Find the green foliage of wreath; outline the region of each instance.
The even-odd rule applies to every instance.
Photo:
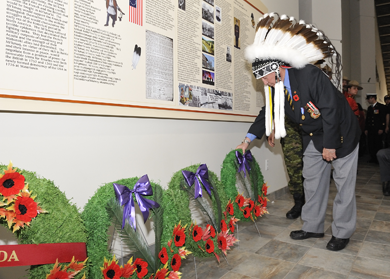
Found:
[[[236,175],[238,171],[236,161],[237,163],[236,153],[235,155],[236,150],[233,150],[227,154],[223,162],[221,172],[221,180],[224,186],[225,192],[228,197],[232,201],[234,208],[234,216],[242,221],[253,221],[249,218],[245,218],[243,214],[240,210],[236,202],[234,202],[236,197],[238,193],[236,186]],[[255,199],[257,199],[257,195],[262,195],[262,187],[264,183],[264,179],[259,166],[254,156],[252,156],[253,160],[250,164],[251,170],[249,175],[251,180],[251,186],[253,190],[255,195]],[[238,150],[241,154],[242,154],[242,150]],[[228,205],[226,203],[224,206]]]
[[[102,267],[104,263],[104,257],[108,260],[113,258],[112,257],[108,250],[108,241],[109,239],[108,230],[111,224],[110,216],[106,208],[107,203],[113,198],[116,198],[113,183],[120,184],[126,186],[131,190],[140,178],[138,177],[133,178],[123,179],[105,184],[98,189],[85,206],[81,217],[84,222],[88,234],[87,249],[90,264],[89,269],[90,278],[102,278],[103,276],[100,267]],[[150,182],[154,194],[156,187],[160,187],[162,192],[161,186],[152,182]],[[149,199],[154,200],[154,195],[146,197]],[[130,278],[137,278],[136,273]]]
[[[19,243],[24,244],[58,243],[77,242],[87,242],[87,235],[77,207],[68,200],[63,192],[51,181],[44,178],[37,177],[36,173],[24,170],[20,170],[25,179],[28,184],[29,190],[35,198],[41,208],[49,213],[39,215],[31,221],[30,225],[20,229],[14,233],[17,238]],[[50,273],[54,265],[49,263],[48,265],[41,265],[31,266],[29,272],[29,278],[34,279],[39,279],[46,278],[46,275]],[[85,270],[86,278],[90,278],[87,271],[84,269],[74,278],[81,278]],[[0,219],[0,224],[8,228],[6,219]],[[0,165],[1,170],[8,168],[4,165]]]
[[[186,192],[181,189],[181,184],[183,180],[182,170],[192,171],[195,174],[200,164],[187,167],[175,173],[168,185],[168,189],[165,190],[163,194],[163,200],[162,205],[164,209],[163,222],[163,231],[161,243],[165,244],[171,239],[174,226],[180,222],[183,226],[187,225],[185,246],[187,250],[191,251],[195,257],[209,257],[213,255],[199,249],[198,243],[194,241],[190,233],[189,228],[192,222],[191,213],[189,208],[190,200]],[[218,178],[212,171],[208,170],[209,180],[214,188],[214,190],[218,195],[221,205],[227,205],[228,199],[222,185]],[[219,210],[217,204],[216,199],[212,194],[211,199],[214,213],[216,217]],[[216,252],[219,253],[218,246],[215,236],[214,243]],[[207,191],[203,188],[203,194],[208,195]],[[194,186],[191,187],[193,192]],[[215,228],[217,232],[219,228]]]

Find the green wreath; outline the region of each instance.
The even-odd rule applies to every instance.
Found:
[[[84,222],[88,234],[87,249],[90,264],[89,269],[90,278],[102,278],[103,276],[100,267],[102,267],[105,259],[112,259],[112,256],[107,249],[109,240],[108,229],[111,224],[112,220],[110,212],[108,212],[107,205],[116,199],[113,183],[120,184],[132,189],[139,179],[137,176],[133,178],[123,179],[114,182],[108,183],[98,189],[85,206],[81,217]],[[153,190],[153,195],[146,198],[156,201],[156,188],[159,193],[163,191],[160,185],[150,182]],[[156,240],[155,256],[157,259],[157,254],[159,253],[161,244],[159,244],[157,238],[162,233],[155,230]],[[152,271],[153,271],[155,267],[147,267]],[[136,272],[131,278],[137,278]],[[154,228],[157,228],[156,223]],[[162,227],[162,223],[161,225],[157,227]]]
[[[183,188],[184,178],[182,172],[184,170],[195,173],[200,165],[192,165],[175,173],[168,185],[168,189],[164,191],[161,205],[164,209],[163,222],[164,225],[161,243],[168,243],[172,238],[172,232],[175,225],[180,223],[188,228],[192,222],[191,213],[189,207],[190,200],[187,192]],[[228,200],[222,185],[215,173],[209,170],[208,172],[209,176],[209,181],[213,187],[211,199],[214,216],[221,216],[222,208],[219,206],[227,204]],[[197,257],[209,257],[214,255],[200,249],[199,250],[198,243],[193,240],[191,230],[187,228],[186,235],[185,247]],[[220,219],[217,222],[216,231],[219,231]],[[218,246],[215,237],[213,240],[216,248]],[[194,185],[188,189],[193,192]],[[207,191],[203,190],[204,195],[208,195]],[[188,185],[184,186],[184,187],[188,187]]]
[[[221,180],[224,186],[225,192],[228,198],[232,201],[234,209],[234,216],[242,221],[251,221],[251,218],[245,218],[242,211],[239,210],[239,207],[236,202],[234,202],[238,194],[239,194],[236,187],[236,177],[238,169],[238,165],[236,155],[236,150],[233,150],[227,154],[223,162],[221,172]],[[263,189],[264,179],[256,159],[252,156],[253,161],[249,163],[251,168],[249,175],[251,183],[251,187],[254,193],[254,198],[257,199],[258,195],[263,196]],[[242,150],[238,150],[242,155]],[[247,173],[248,176],[248,170]],[[226,206],[226,204],[223,205]]]
[[[77,208],[75,205],[70,203],[63,192],[51,181],[44,178],[40,178],[33,172],[22,170],[19,172],[25,177],[25,181],[28,185],[29,191],[36,197],[35,200],[41,208],[48,212],[47,214],[40,214],[31,221],[30,226],[25,226],[14,233],[17,238],[19,243],[25,244],[59,243],[84,242],[88,241],[84,226]],[[50,273],[54,265],[48,264],[46,265],[39,265],[31,266],[29,272],[29,278],[36,279],[46,278],[46,275]],[[0,218],[0,224],[8,228],[7,221]],[[81,278],[84,274],[84,270],[77,275],[73,278]],[[0,165],[0,169],[7,169],[6,165]],[[86,278],[89,278],[87,270],[85,272]]]

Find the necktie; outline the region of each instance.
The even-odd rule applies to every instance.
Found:
[[[292,102],[292,99],[286,87],[284,87],[284,92],[287,97],[287,99],[293,111],[294,111],[294,106]]]

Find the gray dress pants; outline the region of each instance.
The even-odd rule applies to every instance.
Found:
[[[350,238],[356,227],[356,207],[355,190],[358,154],[358,144],[352,153],[342,158],[338,158],[331,163],[323,160],[322,153],[316,150],[312,141],[311,141],[306,149],[303,158],[304,167],[303,165],[304,189],[306,202],[302,210],[303,230],[309,232],[320,233],[324,233],[324,223],[328,201],[330,181],[330,175],[332,164],[334,169],[333,176],[337,190],[337,194],[333,203],[333,211],[332,234],[338,238]]]

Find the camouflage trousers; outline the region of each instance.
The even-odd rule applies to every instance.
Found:
[[[303,156],[301,131],[299,125],[293,122],[287,117],[285,117],[285,125],[287,136],[281,140],[282,150],[283,150],[285,163],[288,175],[290,180],[288,184],[289,189],[292,194],[303,194],[303,178],[302,173],[303,163],[302,158]]]

